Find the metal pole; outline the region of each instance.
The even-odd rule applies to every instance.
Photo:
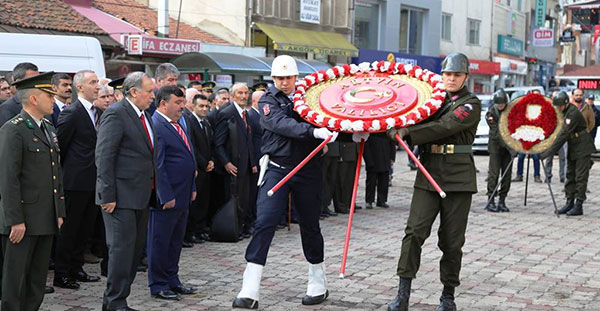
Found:
[[[510,171],[514,162],[516,156],[512,158],[510,162],[502,173],[500,179],[491,195],[488,199],[486,206],[490,204],[495,196],[495,195],[500,187],[504,178],[508,171]]]
[[[548,173],[545,168],[544,161],[542,160],[540,160],[542,167],[544,171],[545,176],[548,186],[549,191],[551,195],[552,200],[555,210],[556,217],[559,218],[558,209],[553,192],[551,186],[550,181],[548,177]]]
[[[524,206],[528,205],[527,204],[528,185],[530,166],[530,156],[528,153],[527,157],[527,161],[526,178],[525,190],[524,201]]]

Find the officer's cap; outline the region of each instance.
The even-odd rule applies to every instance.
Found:
[[[265,91],[267,89],[268,85],[266,82],[259,82],[255,84],[250,88],[252,92],[259,91]]]
[[[494,93],[493,100],[494,105],[497,105],[508,104],[508,97],[506,93],[502,87],[501,89],[500,89]]]
[[[553,98],[552,103],[555,106],[563,106],[569,104],[570,101],[569,96],[565,91],[561,91]]]
[[[55,95],[58,94],[52,89],[51,78],[56,73],[52,71],[48,72],[17,81],[12,84],[14,86],[19,90],[30,89],[36,88],[45,92]]]
[[[272,63],[271,70],[271,76],[275,77],[280,76],[280,77],[291,76],[295,76],[299,75],[296,62],[292,56],[286,55],[280,55],[275,58]]]
[[[441,72],[448,72],[463,73],[468,74],[470,73],[469,68],[469,60],[466,55],[461,53],[456,52],[450,54],[443,60],[442,64],[442,68]]]
[[[207,81],[202,83],[202,91],[212,92],[214,87],[216,86],[216,83],[212,81]]]
[[[125,77],[121,77],[121,78],[116,79],[108,83],[108,85],[112,87],[117,90],[121,90],[123,85],[123,83],[125,79]]]

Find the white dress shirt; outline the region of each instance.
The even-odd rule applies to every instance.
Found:
[[[155,145],[154,140],[153,132],[146,114],[144,116],[149,135],[152,142],[152,146],[154,146]],[[128,98],[126,98],[127,102],[132,106],[137,115],[138,119],[140,119],[142,114],[142,110],[141,112],[138,107],[131,102]]]

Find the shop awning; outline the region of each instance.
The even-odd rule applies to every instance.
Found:
[[[325,55],[336,55],[352,57],[358,56],[358,49],[351,44],[345,37],[338,33],[318,31],[307,30],[277,26],[269,24],[259,23],[255,23],[266,35],[272,39],[273,43],[273,49],[278,50],[305,53],[310,52]]]
[[[195,52],[191,52],[180,55],[170,61],[183,73],[195,73],[208,71],[210,73],[241,73],[261,75],[270,75],[270,65],[259,58],[237,54],[228,53],[212,52],[199,53]]]
[[[332,67],[327,64],[319,61],[313,60],[309,60],[295,58],[300,76],[302,76],[313,73],[319,70],[326,70]],[[268,64],[272,64],[274,57],[258,57],[263,61]]]
[[[587,9],[596,9],[600,8],[600,1],[598,0],[590,0],[586,1],[580,1],[565,5],[568,9],[572,10]]]

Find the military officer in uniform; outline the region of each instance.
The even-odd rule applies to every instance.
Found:
[[[51,78],[54,72],[50,72],[21,80],[15,83],[19,90],[17,94],[22,105],[21,112],[3,125],[0,131],[0,225],[4,255],[1,310],[38,310],[43,300],[53,237],[62,225],[65,212],[58,144],[54,126],[43,116],[52,114],[55,93],[52,89]]]
[[[324,128],[316,128],[303,120],[293,109],[291,97],[295,89],[295,84],[298,74],[297,65],[294,59],[287,55],[280,55],[273,60],[271,73],[274,83],[259,100],[259,108],[263,111],[260,122],[264,131],[263,136],[262,152],[271,158],[261,158],[261,173],[267,169],[259,189],[257,204],[257,216],[254,233],[246,251],[245,258],[248,263],[244,272],[242,288],[233,303],[233,308],[258,309],[260,283],[269,248],[281,216],[288,206],[288,199],[290,192],[296,210],[299,215],[299,223],[304,254],[309,263],[307,292],[301,303],[305,305],[321,304],[328,296],[324,265],[324,244],[319,224],[319,216],[321,212],[322,171],[320,154],[314,157],[278,191],[271,196],[266,195],[268,191],[304,159],[321,141],[334,134],[333,141],[337,135]]]
[[[477,97],[468,91],[466,84],[469,73],[469,62],[466,55],[459,53],[452,53],[446,57],[442,63],[442,77],[447,93],[445,104],[431,117],[426,122],[407,128],[390,130],[387,134],[393,137],[397,134],[411,144],[418,145],[421,150],[421,162],[446,193],[447,197],[443,200],[419,170],[415,181],[409,216],[405,230],[397,272],[400,278],[398,294],[388,307],[391,311],[408,310],[411,282],[419,269],[422,245],[430,234],[432,226],[438,214],[440,214],[439,240],[438,245],[443,253],[440,263],[441,282],[444,286],[437,311],[457,310],[454,301],[455,288],[460,284],[459,278],[466,227],[473,193],[477,192],[474,160],[471,154],[471,148],[480,118],[481,104]]]
[[[486,114],[486,121],[489,126],[489,139],[488,144],[489,164],[487,188],[488,203],[484,209],[491,212],[510,212],[505,202],[505,199],[509,191],[511,183],[511,167],[509,167],[515,155],[513,151],[504,144],[500,135],[499,126],[500,115],[504,112],[509,101],[504,89],[500,89],[493,95],[493,105]],[[497,186],[499,177],[503,174],[505,169],[508,169],[502,180],[500,180],[501,185],[498,192],[499,196],[499,200],[496,206],[495,199],[492,195]]]
[[[209,97],[213,92],[213,90],[216,85],[216,83],[212,81],[206,81],[201,84],[201,94],[206,95],[204,96]]]
[[[541,154],[541,158],[546,158],[556,153],[566,141],[568,143],[567,158],[567,177],[565,185],[565,190],[567,201],[565,205],[557,211],[560,214],[566,214],[570,216],[576,216],[583,215],[583,203],[586,199],[587,183],[591,166],[591,161],[590,157],[596,150],[590,135],[586,129],[587,124],[582,114],[576,106],[569,103],[569,97],[567,93],[563,91],[558,94],[553,100],[553,105],[563,112],[564,120],[564,127],[550,148]]]

